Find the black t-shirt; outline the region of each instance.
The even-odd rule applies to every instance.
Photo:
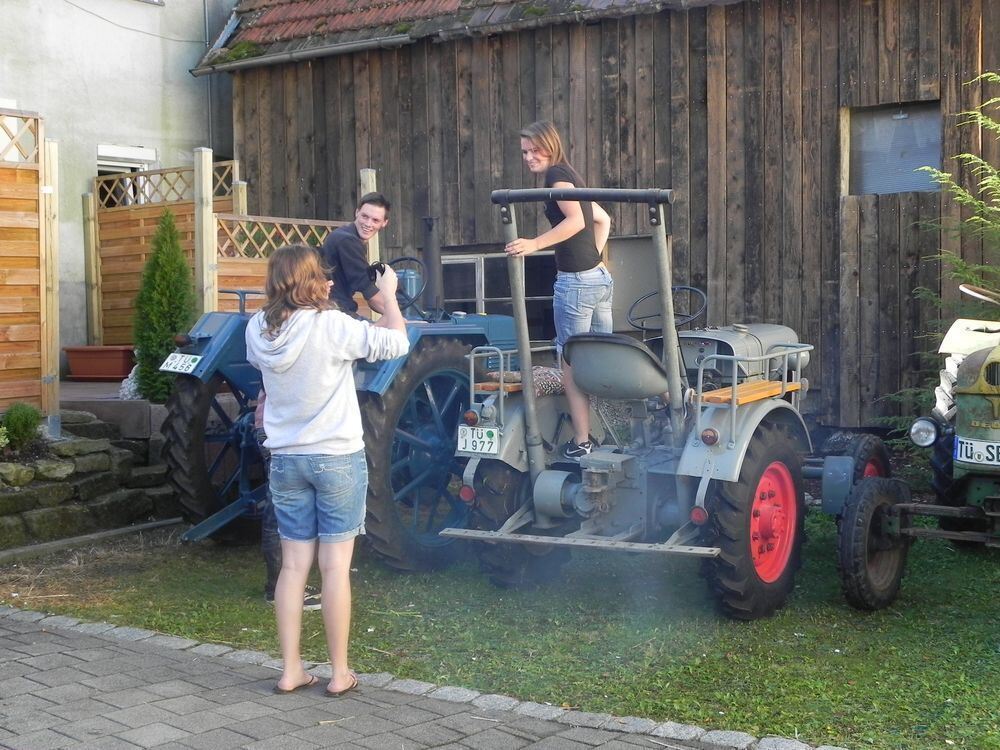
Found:
[[[600,253],[596,246],[594,230],[593,207],[590,201],[581,202],[585,223],[584,229],[563,242],[553,246],[557,270],[567,272],[580,272],[589,270],[597,266],[601,261]],[[546,188],[550,188],[557,182],[567,182],[578,188],[584,187],[582,178],[567,164],[554,164],[545,171],[544,183]],[[566,218],[555,201],[545,201],[544,206],[545,215],[553,228]]]
[[[353,222],[333,230],[324,242],[320,252],[321,258],[330,271],[329,278],[334,282],[329,296],[341,311],[350,314],[356,314],[358,307],[353,298],[354,293],[360,292],[366,299],[370,299],[378,293],[378,289],[368,276],[368,267],[367,252]]]

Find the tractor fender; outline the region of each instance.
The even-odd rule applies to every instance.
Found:
[[[209,312],[202,315],[189,332],[191,344],[177,348],[177,352],[201,357],[189,375],[207,383],[218,373],[229,382],[235,384],[243,393],[256,394],[261,386],[261,376],[258,370],[247,362],[245,334],[246,326],[251,316],[245,313]]]
[[[801,415],[786,401],[779,399],[769,399],[738,407],[735,434],[730,434],[730,414],[728,408],[706,409],[702,414],[701,425],[703,430],[708,427],[716,428],[720,436],[719,442],[713,446],[705,445],[696,430],[692,430],[686,440],[678,465],[677,474],[682,475],[731,482],[738,481],[743,462],[749,445],[758,426],[765,422],[786,425],[793,436],[799,443],[802,452],[811,453],[812,448],[810,436]]]
[[[473,347],[490,343],[487,330],[476,324],[430,323],[407,321],[407,333],[411,352],[417,347],[422,339],[434,337],[445,337],[461,341]],[[357,390],[376,394],[380,396],[384,395],[406,363],[408,354],[394,359],[375,363],[359,361],[359,374],[364,377],[356,377]]]

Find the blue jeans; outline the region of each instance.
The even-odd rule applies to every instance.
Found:
[[[365,504],[367,489],[367,465],[364,450],[346,455],[305,454],[272,454],[269,478],[270,489],[280,537],[292,541],[312,541],[318,538],[323,543],[346,541],[364,532]]]
[[[555,280],[553,301],[557,351],[561,353],[566,340],[572,335],[589,332],[604,332],[609,333],[613,331],[612,306],[614,282],[608,270],[602,265],[583,272],[558,272]]]

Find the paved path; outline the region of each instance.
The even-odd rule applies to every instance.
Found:
[[[0,606],[0,748],[20,749],[89,748],[251,748],[255,750],[326,747],[414,750],[421,748],[504,750],[529,747],[543,750],[665,748],[671,750],[812,750],[801,742],[779,738],[758,739],[740,732],[706,731],[692,726],[582,712],[411,680],[398,680],[387,674],[361,675],[362,686],[347,697],[325,698],[321,687],[291,695],[272,694],[278,663],[266,653],[239,651],[128,627],[116,627]],[[314,674],[328,678],[328,667],[313,667]]]

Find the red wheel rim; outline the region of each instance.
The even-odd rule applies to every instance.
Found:
[[[773,583],[784,573],[791,555],[797,528],[798,509],[795,483],[787,466],[780,462],[773,462],[764,471],[756,489],[751,510],[750,527],[750,546],[751,558],[757,575],[766,583]]]
[[[886,477],[887,473],[879,460],[875,459],[871,459],[865,465],[862,477],[864,478],[877,477]]]

